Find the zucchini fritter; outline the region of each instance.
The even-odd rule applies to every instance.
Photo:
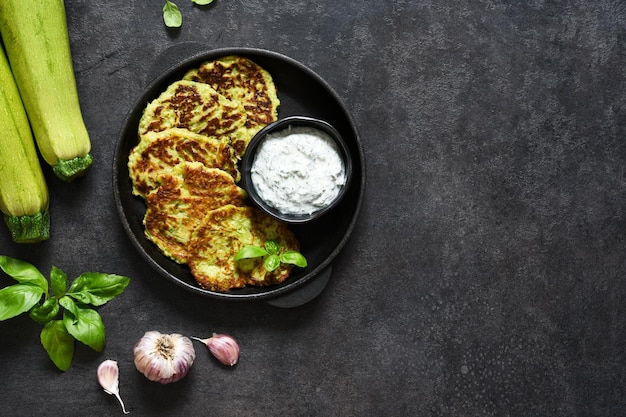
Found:
[[[237,159],[232,148],[228,137],[209,137],[191,132],[185,129],[171,128],[160,132],[147,132],[141,136],[140,142],[130,153],[128,162],[129,174],[133,184],[133,194],[145,197],[150,191],[158,186],[157,179],[158,175],[169,172],[173,167],[182,162],[200,162],[209,167],[222,169],[230,174],[237,183],[240,179],[240,174],[237,165]]]
[[[245,128],[247,115],[242,104],[228,99],[207,84],[184,80],[174,82],[145,108],[139,123],[138,132],[140,136],[149,131],[157,132],[172,128],[184,128],[196,133],[211,136],[231,135],[246,138],[248,134]]]
[[[198,162],[179,163],[170,173],[158,176],[160,186],[148,194],[146,199],[147,209],[144,219],[146,237],[156,244],[164,254],[180,264],[188,261],[188,246],[192,233],[201,222],[207,212],[225,205],[243,206],[247,194],[244,190],[236,185],[232,177],[224,171],[216,168],[208,168]]]
[[[299,245],[295,237],[285,224],[272,218],[253,207],[248,206],[242,207],[228,205],[207,213],[202,222],[194,231],[188,249],[188,263],[195,278],[199,285],[210,290],[224,292],[232,288],[240,288],[246,285],[265,286],[282,282],[289,276],[292,266],[288,264],[281,264],[276,270],[269,272],[265,269],[261,258],[243,259],[235,263],[234,258],[238,251],[246,245],[264,246],[267,240],[275,240],[281,249],[299,251]]]
[[[238,154],[242,156],[249,141],[260,129],[277,119],[278,109],[280,102],[278,98],[275,84],[270,73],[254,62],[247,58],[240,56],[231,55],[204,63],[197,68],[189,71],[183,79],[205,83],[230,100],[238,102],[243,104],[247,117],[245,126],[248,131],[247,140],[238,140],[234,145]]]

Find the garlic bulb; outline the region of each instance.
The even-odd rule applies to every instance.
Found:
[[[176,333],[172,334],[162,334],[156,331],[148,331],[144,335],[134,346],[134,362],[137,369],[139,371],[150,380],[164,384],[175,382],[185,377],[189,370],[195,359],[195,353],[192,342],[189,338]]]
[[[213,356],[224,365],[234,366],[238,361],[240,350],[239,346],[235,339],[228,335],[224,334],[216,334],[214,333],[212,337],[205,339],[201,339],[193,336],[192,339],[202,342],[206,345]]]
[[[126,410],[123,402],[119,394],[119,369],[116,361],[110,360],[106,360],[101,363],[97,369],[97,377],[99,383],[107,394],[114,395],[120,403],[124,414],[129,414]]]

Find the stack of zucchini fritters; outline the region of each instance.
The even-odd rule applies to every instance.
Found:
[[[287,226],[246,204],[248,194],[236,184],[240,179],[238,164],[254,134],[277,118],[279,102],[272,77],[267,71],[247,58],[239,56],[228,56],[207,62],[187,72],[181,80],[173,82],[161,95],[147,105],[140,120],[138,131],[139,143],[131,150],[128,163],[129,173],[133,186],[133,193],[145,199],[147,207],[144,219],[145,234],[167,256],[180,264],[188,264],[195,279],[202,288],[222,292],[248,285],[264,286],[282,282],[290,275],[291,265],[283,264],[272,272],[265,271],[262,259],[244,259],[235,263],[234,255],[246,245],[263,246],[267,240],[275,240],[282,250],[299,250],[299,243]]]

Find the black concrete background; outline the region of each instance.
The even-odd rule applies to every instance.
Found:
[[[86,123],[91,133],[95,163],[87,177],[67,185],[47,174],[51,193],[52,238],[36,246],[17,246],[3,230],[0,236],[0,253],[32,262],[46,273],[53,264],[73,277],[87,270],[128,275],[133,281],[121,296],[100,309],[107,331],[107,346],[101,354],[79,345],[71,369],[63,374],[53,367],[39,343],[39,327],[25,315],[0,323],[0,414],[10,416],[121,416],[116,400],[102,392],[96,381],[96,366],[107,357],[119,361],[121,394],[133,416],[617,416],[626,414],[625,242],[626,164],[626,3],[620,0],[517,1],[467,0],[382,1],[216,0],[208,8],[177,0],[185,22],[180,30],[166,30],[161,17],[162,1],[65,1],[78,87]],[[259,47],[286,54],[315,70],[337,91],[358,124],[366,159],[367,191],[355,233],[334,263],[334,274],[324,294],[302,307],[286,310],[263,304],[228,303],[192,296],[158,276],[140,258],[121,227],[114,204],[110,170],[118,133],[126,114],[150,78],[158,55],[174,45],[198,42],[208,47]],[[149,382],[133,368],[132,345],[146,330],[203,336],[225,331],[239,338],[242,356],[234,370],[221,367],[198,345],[198,360],[185,380],[167,387]],[[1,287],[13,282],[2,275]]]

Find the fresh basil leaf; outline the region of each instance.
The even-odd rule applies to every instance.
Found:
[[[269,272],[271,272],[278,268],[280,264],[280,259],[278,255],[271,255],[264,259],[264,265],[265,269]]]
[[[77,306],[78,311],[77,315],[67,310],[64,311],[63,323],[69,334],[79,341],[99,352],[103,350],[105,343],[105,331],[102,319],[98,312],[89,308],[82,308]]]
[[[67,276],[62,270],[58,268],[53,266],[50,273],[50,278],[52,290],[55,295],[60,297],[64,295],[67,289],[68,281]]]
[[[200,5],[207,5],[211,3],[212,3],[213,0],[190,0],[194,3]]]
[[[78,320],[78,316],[80,315],[80,310],[79,308],[73,299],[68,296],[64,296],[59,299],[59,304],[72,314],[75,322]]]
[[[14,317],[28,311],[39,302],[45,291],[39,286],[27,284],[14,284],[0,290],[0,321]]]
[[[170,1],[166,0],[166,1],[163,7],[163,18],[164,22],[167,27],[176,28],[180,27],[182,24],[182,15],[177,5]]]
[[[293,264],[299,267],[303,268],[307,266],[307,261],[305,257],[301,253],[294,251],[286,251],[280,255],[280,261],[284,263]]]
[[[35,305],[30,311],[29,314],[32,319],[41,324],[45,324],[55,318],[58,313],[60,309],[58,300],[54,298],[49,298],[39,305]]]
[[[40,340],[44,348],[47,352],[50,358],[58,369],[65,371],[70,367],[74,353],[75,345],[74,339],[68,332],[65,326],[61,320],[54,320],[47,323],[43,328],[40,335]]]
[[[88,272],[82,274],[73,281],[67,293],[67,295],[85,304],[90,304],[94,306],[101,306],[122,293],[129,283],[130,279],[124,276],[109,274]]]
[[[5,256],[0,256],[0,268],[7,274],[22,284],[30,284],[41,288],[46,294],[48,290],[48,283],[46,279],[36,267],[27,262]]]
[[[277,255],[279,251],[280,248],[277,242],[273,240],[267,240],[265,243],[265,248],[269,254],[273,255]]]
[[[246,246],[240,250],[235,256],[234,260],[237,261],[241,259],[255,258],[264,256],[268,254],[266,250],[260,247],[256,246]]]

